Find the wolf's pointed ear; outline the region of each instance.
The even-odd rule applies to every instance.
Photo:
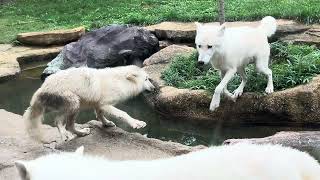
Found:
[[[126,76],[126,78],[130,81],[136,82],[135,81],[137,77],[139,75],[135,73],[128,73]]]
[[[21,178],[21,180],[29,180],[29,173],[27,167],[27,162],[23,161],[17,161],[16,160],[15,165],[18,171]]]
[[[221,36],[223,36],[225,32],[226,27],[226,23],[222,23],[224,24],[220,25],[219,34]]]
[[[202,24],[198,22],[195,22],[196,27],[198,30],[201,26],[202,28]]]
[[[81,146],[77,148],[75,152],[75,153],[79,155],[83,155],[84,151],[84,146]]]

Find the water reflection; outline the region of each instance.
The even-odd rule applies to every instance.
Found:
[[[279,131],[288,130],[307,130],[303,128],[294,128],[262,126],[248,126],[226,127],[210,127],[206,126],[202,127],[197,125],[180,120],[164,118],[158,114],[144,102],[140,96],[118,105],[119,108],[127,112],[131,116],[137,119],[145,121],[148,125],[144,128],[137,131],[140,133],[149,137],[169,141],[179,142],[191,146],[202,144],[203,145],[214,145],[221,144],[225,139],[232,138],[246,138],[263,137],[271,135]],[[36,89],[40,87],[41,83],[39,76],[43,68],[37,68],[24,71],[18,79],[0,84],[0,108],[6,109],[8,111],[19,114],[23,114],[24,110],[28,107],[31,98]],[[77,120],[78,123],[84,123],[90,120],[95,119],[93,111],[82,111]],[[114,119],[116,125],[128,131],[134,132],[138,130],[133,130],[125,124]],[[46,116],[46,124],[52,124],[52,114]]]

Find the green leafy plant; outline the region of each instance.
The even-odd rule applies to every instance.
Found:
[[[273,72],[273,77],[275,90],[281,90],[309,82],[315,75],[320,73],[320,50],[313,46],[303,45],[295,45],[276,42],[271,44],[271,50],[272,54],[271,59],[272,61],[271,68]],[[169,68],[163,72],[162,77],[168,85],[169,85],[181,88],[202,89],[213,91],[220,81],[220,77],[217,71],[210,67],[208,67],[200,70],[196,63],[197,53],[194,53],[188,56],[178,56],[174,59]],[[248,82],[245,88],[245,91],[256,92],[263,92],[267,83],[267,78],[264,74],[257,73],[253,64],[250,64],[246,69],[246,73],[248,77]],[[228,85],[228,89],[233,90],[237,88],[241,81],[242,80],[237,74]]]

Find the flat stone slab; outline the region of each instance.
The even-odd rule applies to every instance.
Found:
[[[152,138],[148,138],[138,133],[130,133],[116,127],[105,128],[102,124],[103,123],[93,120],[79,127],[90,127],[91,131],[92,131],[90,135],[81,138],[77,138],[69,142],[62,143],[57,145],[56,149],[67,151],[74,151],[77,147],[81,146],[85,146],[85,152],[92,154],[98,155],[102,155],[110,159],[118,160],[122,160],[147,159],[154,159],[174,156],[183,154],[199,149],[204,148],[204,146],[191,147],[183,145],[178,143],[172,142],[167,142]]]
[[[18,175],[14,166],[14,161],[21,159],[33,159],[39,156],[48,153],[56,151],[45,147],[29,139],[26,134],[24,124],[21,116],[13,113],[8,112],[0,108],[0,121],[2,125],[0,127],[0,179],[11,180],[15,180],[19,179]],[[49,126],[45,126],[45,136],[49,141],[53,141],[59,137],[57,131]]]
[[[0,82],[6,81],[14,78],[20,73],[20,69],[19,64],[14,56],[1,56],[1,53],[0,55]]]
[[[241,139],[229,139],[225,141],[224,140],[224,144],[233,144],[247,142],[247,143],[264,144],[280,144],[284,146],[287,146],[295,148],[309,153],[317,159],[320,160],[320,131],[307,131],[295,132],[287,131],[289,132],[283,131],[285,132],[280,132],[275,134],[275,135],[263,138]]]
[[[16,46],[8,45],[4,44],[3,46],[1,43],[0,48],[0,82],[6,81],[15,78],[21,71],[24,67],[26,65],[36,61],[47,61],[52,59],[61,51],[63,47],[62,46],[50,47],[42,48],[36,47]]]
[[[78,28],[62,30],[57,30],[45,32],[35,32],[21,33],[17,35],[17,40],[22,43],[24,44],[38,46],[59,45],[64,45],[70,42],[78,40],[81,36],[85,34],[85,28],[83,27],[78,27]]]
[[[184,22],[162,22],[162,23],[144,27],[154,33],[160,40],[170,40],[176,42],[194,42],[195,37],[196,33],[196,27],[194,23],[195,22],[182,23]],[[278,19],[277,21],[278,27],[278,31],[276,32],[276,36],[281,34],[283,36],[284,34],[299,33],[304,31],[310,28],[309,26],[304,26],[306,25],[299,24],[291,20]],[[227,22],[227,27],[233,27],[248,26],[255,27],[259,25],[260,21],[243,22],[239,21],[237,22]],[[210,24],[215,25],[219,25],[219,22],[215,22],[211,23],[207,23]]]
[[[298,44],[302,44],[315,45],[319,47],[320,47],[320,28],[313,28],[299,34],[291,34],[280,38],[281,41],[293,43]]]
[[[52,143],[44,145],[36,143],[30,139],[26,134],[22,118],[20,115],[11,113],[4,110],[0,110],[0,120],[1,124],[0,129],[0,179],[11,180],[15,180],[19,179],[14,165],[14,161],[24,159],[26,160],[35,158],[48,153],[61,151],[73,151],[78,147],[83,145],[86,153],[107,157],[111,159],[123,160],[136,159],[154,159],[174,156],[186,153],[203,148],[203,146],[193,147],[189,147],[178,143],[170,142],[165,142],[160,140],[149,138],[137,133],[130,133],[116,127],[110,128],[103,127],[101,123],[97,121],[91,121],[86,124],[77,126],[91,128],[91,134],[87,136],[74,139],[68,142],[61,142],[57,129],[50,126],[44,126],[44,136],[47,141]]]
[[[176,45],[171,45],[167,47],[154,54],[145,60],[144,59],[143,65],[146,66],[152,65],[155,64],[166,64],[170,62],[172,58],[180,54],[181,55],[187,55],[191,53],[195,52],[195,48],[190,47],[186,46]]]
[[[161,78],[161,74],[163,70],[167,67],[167,64],[171,62],[173,58],[179,55],[187,55],[192,53],[196,51],[195,48],[179,45],[171,45],[167,47],[163,49],[162,49],[145,60],[143,63],[145,71],[149,73],[150,78],[157,82],[157,85],[161,87],[165,85],[165,83]]]
[[[159,40],[167,39],[176,42],[191,42],[195,38],[196,32],[196,28],[194,24],[194,23],[171,22],[170,22],[162,22],[162,23],[154,25],[148,26],[145,28],[147,29],[154,33]]]

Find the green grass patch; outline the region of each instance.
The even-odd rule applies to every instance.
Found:
[[[114,1],[94,0],[31,0],[17,0],[12,3],[0,6],[0,35],[1,33],[0,43],[7,43],[13,41],[17,33],[23,32],[48,30],[73,27],[83,25],[89,30],[111,24],[122,24],[126,23],[142,25],[158,23],[164,21],[199,21],[204,22],[217,21],[217,0],[118,0]],[[267,15],[271,15],[277,18],[285,18],[297,20],[307,23],[320,23],[320,3],[316,0],[225,0],[226,17],[227,21],[245,20],[257,20]]]
[[[272,61],[271,68],[273,72],[274,90],[281,90],[309,82],[315,75],[320,73],[320,50],[313,46],[303,45],[284,44],[284,43],[275,42],[271,44],[271,53],[272,51],[271,59]],[[197,53],[194,53],[188,56],[177,56],[166,70],[162,73],[162,77],[168,85],[182,88],[197,89],[201,89],[213,91],[220,81],[219,72],[210,67],[199,69],[197,66]],[[264,92],[267,84],[267,77],[264,75],[256,72],[253,64],[250,64],[246,69],[246,73],[248,77],[248,82],[245,88],[245,91],[254,92]],[[233,80],[229,82],[228,87],[229,90],[233,90],[237,88],[241,81],[240,75],[236,75]]]

